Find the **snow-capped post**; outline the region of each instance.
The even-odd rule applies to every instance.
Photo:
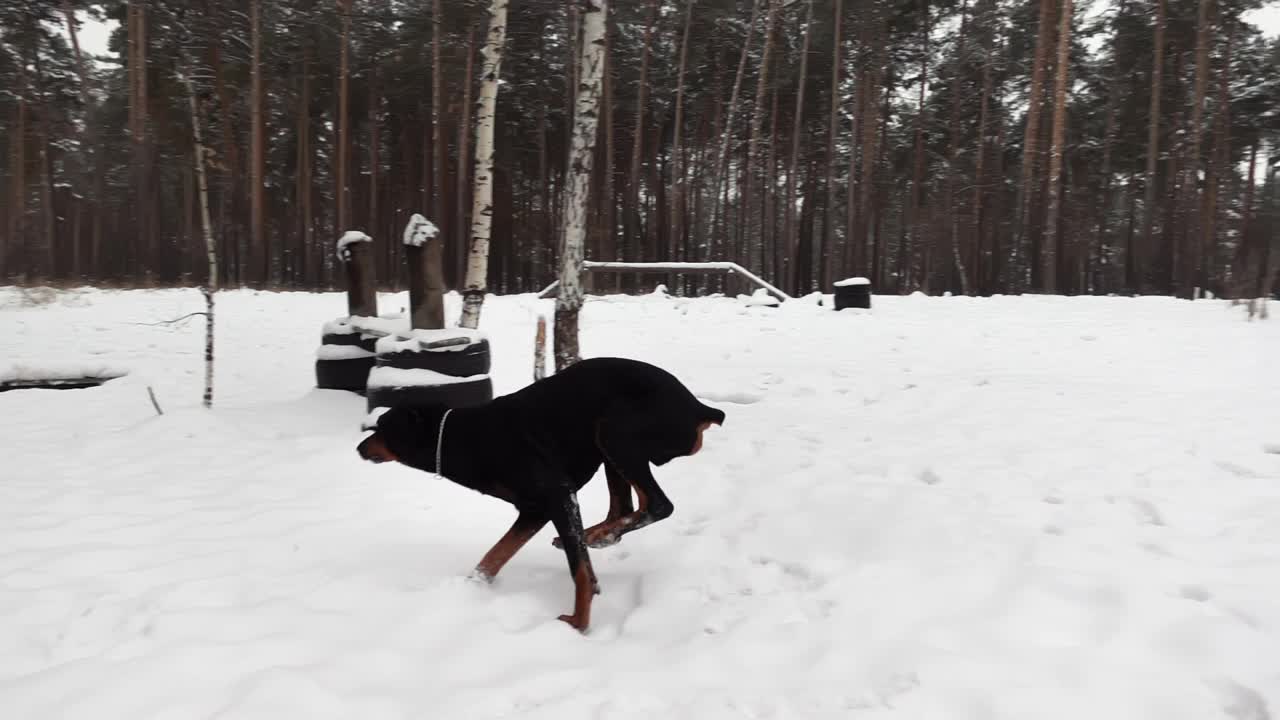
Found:
[[[853,277],[834,282],[834,309],[838,311],[847,308],[871,309],[871,288],[870,279],[863,277]]]
[[[556,372],[560,371],[579,360],[579,314],[583,302],[582,275],[589,192],[598,120],[602,72],[605,59],[604,47],[608,0],[580,0],[582,37],[579,60],[580,76],[576,98],[569,162],[568,184],[565,196],[563,253],[554,322]]]
[[[409,272],[409,294],[411,327],[415,329],[440,329],[444,327],[443,297],[444,289],[441,242],[438,228],[421,214],[414,213],[410,218],[403,232],[403,240]]]
[[[349,316],[377,317],[376,289],[374,283],[371,247],[372,238],[363,232],[356,230],[348,230],[337,241],[337,255],[344,264],[347,278],[347,292],[348,312]]]
[[[474,329],[478,327],[481,309],[487,286],[488,258],[492,216],[494,137],[497,98],[506,27],[508,0],[491,0],[487,38],[483,51],[481,87],[476,109],[475,176],[470,249],[464,287],[460,327]]]

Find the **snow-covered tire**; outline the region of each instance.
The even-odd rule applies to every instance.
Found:
[[[364,394],[366,390],[368,376],[375,363],[375,356],[343,359],[317,359],[315,364],[316,386],[322,389],[344,390]]]
[[[418,350],[402,349],[392,352],[378,353],[377,366],[404,369],[423,369],[454,377],[468,377],[488,374],[491,368],[490,346],[487,339],[480,340],[458,350]]]
[[[489,402],[493,397],[492,382],[486,374],[475,379],[435,385],[420,385],[401,387],[370,387],[367,393],[367,408],[370,412],[380,407],[394,407],[436,405],[443,405],[451,408],[472,407]]]
[[[870,281],[865,278],[858,277],[844,280],[835,283],[833,301],[834,309],[838,311],[848,308],[869,310],[871,308],[872,292]]]
[[[378,337],[370,335],[367,336],[359,333],[322,333],[321,345],[355,346],[359,347],[371,353],[375,353],[375,348]]]

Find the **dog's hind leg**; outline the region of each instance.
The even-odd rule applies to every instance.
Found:
[[[575,586],[575,596],[574,609],[572,615],[562,615],[558,618],[583,632],[589,627],[591,606],[594,594],[598,593],[598,583],[590,562],[576,494],[569,492],[557,503],[548,508],[551,519],[563,541],[562,545]]]
[[[497,543],[488,551],[475,568],[474,575],[490,583],[505,565],[548,521],[548,515],[542,512],[522,510],[511,527]]]

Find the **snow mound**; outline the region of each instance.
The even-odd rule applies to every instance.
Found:
[[[781,302],[764,288],[757,288],[750,296],[739,294],[737,297],[739,301],[748,306],[757,307],[778,307]]]

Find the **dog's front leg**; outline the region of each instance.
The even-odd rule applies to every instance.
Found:
[[[585,529],[586,544],[591,548],[602,548],[616,543],[616,538],[610,540],[609,532],[616,524],[618,520],[635,512],[632,496],[632,487],[625,477],[607,461],[604,465],[610,500],[609,508],[605,519],[601,522]],[[556,536],[552,542],[555,547],[562,548],[562,539]],[[641,510],[644,510],[644,497],[641,493]]]
[[[584,633],[590,624],[590,611],[593,597],[598,591],[598,584],[590,562],[579,508],[575,492],[567,492],[557,506],[549,508],[551,519],[559,534],[575,587],[574,609],[572,615],[562,615],[558,618]]]
[[[504,535],[486,554],[478,564],[474,571],[475,575],[487,582],[492,581],[509,560],[549,521],[546,513],[522,509],[511,527]]]

